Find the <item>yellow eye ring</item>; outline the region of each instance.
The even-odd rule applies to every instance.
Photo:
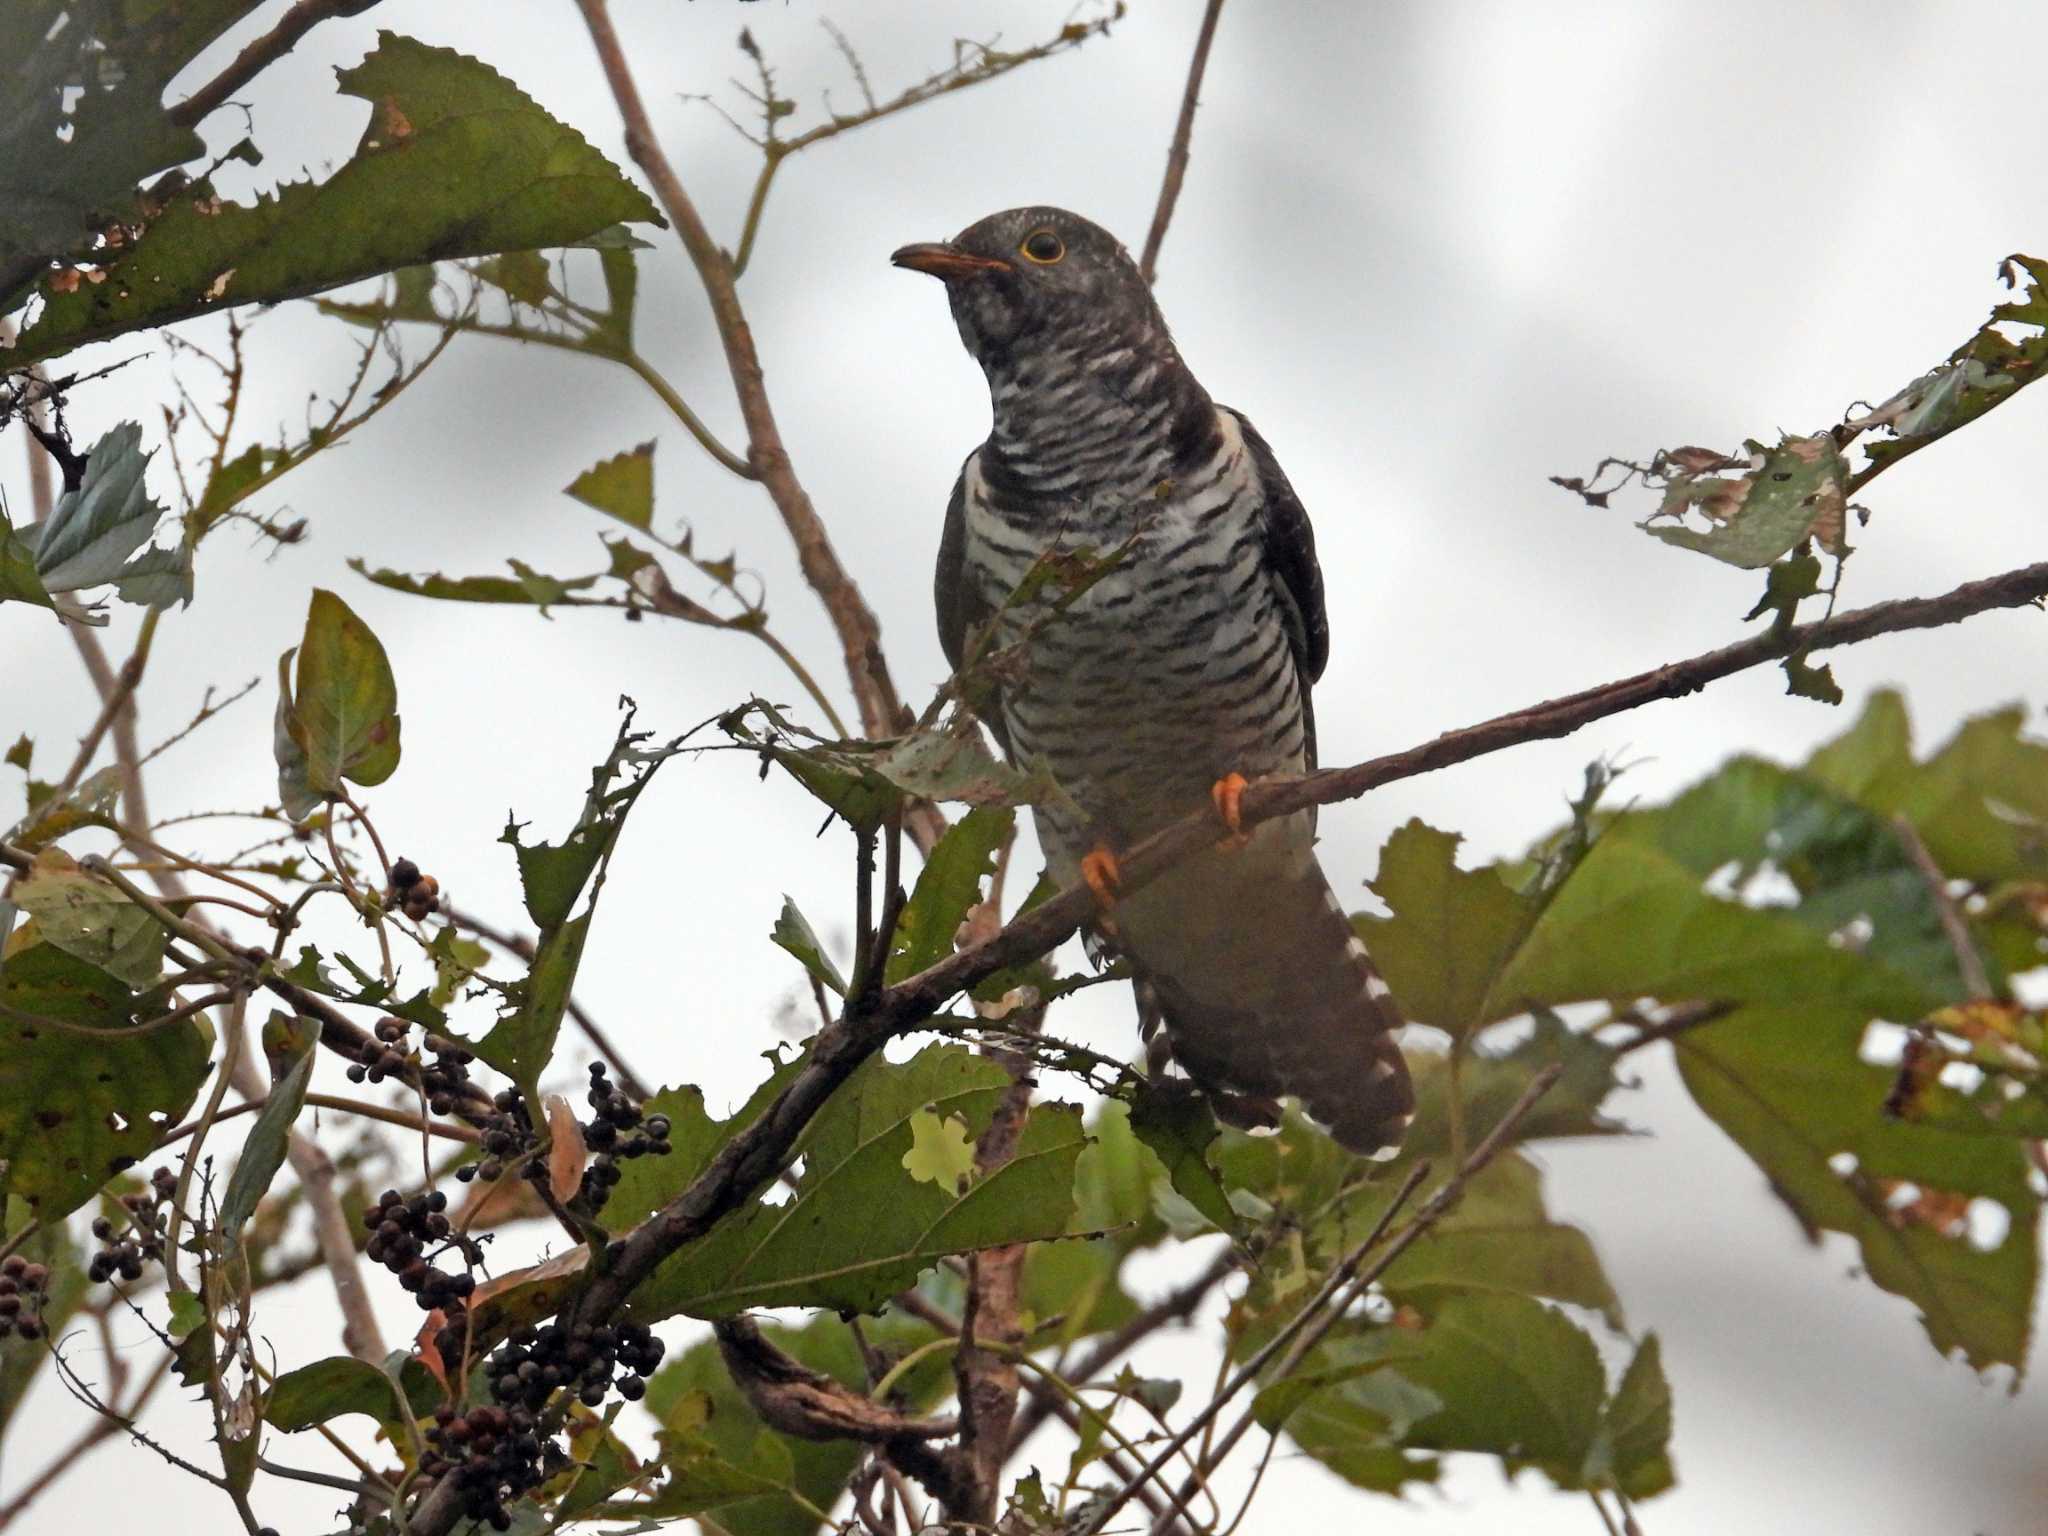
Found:
[[[1063,259],[1067,250],[1057,233],[1049,228],[1040,228],[1029,233],[1019,245],[1019,253],[1032,263],[1040,265],[1052,265]]]

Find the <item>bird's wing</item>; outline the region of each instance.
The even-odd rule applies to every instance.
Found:
[[[975,456],[970,454],[953,488],[945,516],[934,578],[934,592],[939,638],[949,665],[957,672],[965,661],[969,642],[992,615],[965,571],[966,537],[965,496],[966,471]],[[974,703],[977,714],[1006,755],[1009,751],[999,692],[991,685]]]
[[[1315,551],[1313,532],[1307,515],[1268,443],[1241,413],[1230,410],[1253,457],[1261,485],[1265,528],[1264,553],[1266,569],[1274,577],[1298,674],[1304,715],[1308,769],[1317,765],[1315,722],[1310,692],[1327,664],[1329,642],[1322,577]]]

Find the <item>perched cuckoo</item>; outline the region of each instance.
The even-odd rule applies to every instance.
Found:
[[[982,717],[1013,761],[1046,769],[1063,792],[1034,809],[1042,845],[1055,876],[1094,887],[1111,934],[1156,1000],[1176,1062],[1224,1105],[1293,1094],[1349,1148],[1369,1153],[1394,1144],[1412,1116],[1413,1090],[1392,1034],[1400,1017],[1315,858],[1313,812],[1268,821],[1188,860],[1151,884],[1118,897],[1115,853],[1212,800],[1233,832],[1246,780],[1313,769],[1317,755],[1310,691],[1328,656],[1323,587],[1308,519],[1267,443],[1241,414],[1215,404],[1186,367],[1137,264],[1107,231],[1067,211],[1037,206],[991,215],[949,242],[904,246],[893,262],[943,280],[963,343],[987,375],[993,430],[964,463],[946,514],[935,581],[940,640],[956,670],[992,620],[992,647],[1015,647]],[[1019,601],[1022,578],[1048,550],[1119,557],[1091,586],[1053,580]]]

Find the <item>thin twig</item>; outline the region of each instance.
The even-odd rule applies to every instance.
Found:
[[[1971,936],[1966,919],[1949,891],[1947,879],[1909,818],[1900,814],[1893,819],[1893,830],[1905,852],[1923,879],[1955,958],[1959,973],[1972,999],[1991,999],[1994,993],[1982,959]]]
[[[824,605],[836,631],[865,732],[878,738],[903,727],[906,714],[883,657],[878,621],[838,557],[826,529],[794,469],[777,424],[748,321],[737,294],[732,260],[714,241],[657,140],[605,0],[577,0],[621,116],[628,154],[647,176],[695,268],[708,299],[748,436],[747,462],[767,490],[794,545],[804,577]],[[929,847],[943,827],[933,812],[919,830],[921,846]]]
[[[1148,285],[1156,281],[1157,259],[1180,193],[1189,160],[1190,144],[1199,93],[1224,0],[1208,0],[1194,49],[1158,201],[1139,263],[1141,275]]]
[[[1396,1236],[1363,1268],[1345,1277],[1341,1294],[1324,1307],[1312,1306],[1295,1321],[1303,1323],[1274,1368],[1271,1379],[1278,1382],[1291,1374],[1377,1279],[1455,1206],[1469,1182],[1491,1162],[1535,1105],[1562,1075],[1563,1066],[1555,1063],[1537,1073],[1509,1109],[1448,1180],[1436,1190]],[[1204,1477],[1221,1464],[1256,1421],[1256,1410],[1248,1408],[1199,1464]],[[1418,1165],[1381,1217],[1363,1247],[1370,1249],[1403,1199],[1420,1181],[1424,1165]],[[1265,1363],[1254,1357],[1204,1412],[1213,1418],[1222,1401],[1258,1375],[1253,1366]],[[1202,1486],[1199,1476],[1189,1478],[1180,1489],[1169,1513],[1177,1516]],[[1100,1519],[1078,1536],[1101,1530]],[[1155,1536],[1163,1536],[1164,1517],[1154,1527]],[[1270,1357],[1278,1337],[1259,1354]],[[1193,1424],[1182,1435],[1193,1434]]]
[[[378,0],[298,0],[271,31],[247,44],[220,74],[189,97],[168,110],[165,117],[175,126],[194,127],[264,70],[288,53],[300,38],[324,20],[354,16],[369,10]]]

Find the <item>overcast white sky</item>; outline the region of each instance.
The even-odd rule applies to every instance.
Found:
[[[1606,455],[1819,428],[1855,399],[1879,400],[1947,354],[1996,302],[1999,257],[2048,247],[2041,108],[2019,64],[2048,50],[2048,10],[2019,4],[1235,4],[1225,12],[1158,293],[1189,360],[1211,391],[1259,423],[1316,520],[1335,638],[1318,702],[1325,762],[1345,762],[1736,638],[1759,579],[1666,547],[1547,484]],[[600,567],[596,520],[558,491],[593,460],[656,437],[658,511],[762,574],[777,632],[837,685],[836,648],[763,496],[708,462],[624,373],[480,340],[454,348],[387,417],[283,486],[263,508],[308,519],[309,541],[272,559],[231,532],[207,546],[193,609],[165,624],[144,700],[148,740],[183,722],[206,686],[266,677],[257,695],[155,774],[158,815],[273,798],[267,679],[317,585],[340,590],[390,648],[405,714],[405,766],[370,802],[388,841],[439,874],[466,906],[510,921],[518,906],[501,830],[508,810],[559,832],[629,693],[655,728],[682,728],[751,693],[796,697],[768,656],[742,639],[597,616],[435,605],[369,587],[343,562],[482,573],[511,555],[558,574]],[[1591,1228],[1636,1327],[1659,1332],[1677,1398],[1679,1491],[1642,1509],[1652,1536],[1758,1529],[2016,1535],[2041,1529],[2048,1412],[1933,1356],[1908,1305],[1855,1280],[1847,1244],[1807,1249],[1753,1167],[1692,1109],[1661,1057],[1614,1107],[1651,1137],[1545,1153],[1556,1207]],[[890,250],[1026,201],[1070,205],[1140,243],[1153,203],[1200,4],[1139,0],[1109,41],[804,154],[782,171],[744,293],[791,455],[882,623],[897,681],[919,702],[943,676],[927,581],[957,462],[986,430],[987,397],[930,281],[889,268]],[[641,804],[614,868],[579,990],[649,1076],[701,1082],[718,1108],[752,1086],[795,970],[765,939],[785,890],[830,934],[847,928],[848,847],[801,795],[736,758],[673,764]],[[1475,859],[1515,852],[1554,822],[1588,758],[1625,756],[1634,794],[1655,800],[1738,750],[1799,757],[1883,685],[1904,686],[1926,746],[1974,711],[2042,696],[2040,616],[2017,612],[1836,654],[1844,710],[1787,698],[1773,670],[1325,812],[1324,866],[1359,903],[1386,834],[1412,815],[1466,832]],[[1021,45],[1058,29],[1069,2],[950,5],[619,1],[618,14],[664,141],[713,229],[734,240],[756,159],[692,91],[734,99],[737,27],[749,24],[805,115],[856,94],[818,19],[838,22],[885,93],[947,60],[955,32]],[[249,185],[346,159],[365,108],[331,93],[331,68],[360,59],[380,24],[481,55],[618,158],[617,120],[568,4],[395,3],[326,27],[247,95],[266,160]],[[1931,592],[2039,557],[2038,453],[2048,401],[2026,397],[1878,481],[1845,590],[1849,604]],[[1461,1464],[1441,1495],[1363,1502],[1306,1460],[1280,1458],[1249,1529],[1354,1519],[1384,1532],[1594,1531],[1586,1503]],[[0,738],[26,729],[59,765],[90,719],[69,641],[39,613],[0,611]],[[665,236],[641,268],[641,345],[729,442],[741,439],[708,317]],[[342,377],[350,337],[294,305],[254,331],[251,424],[268,432]],[[102,1449],[94,1467],[166,1533],[223,1529],[218,1496],[133,1450]],[[81,437],[136,415],[156,434],[163,349],[74,404]],[[0,1497],[74,1430],[77,1410],[47,1385],[10,1441]],[[327,1300],[308,1289],[262,1314],[286,1364],[329,1350]],[[291,1535],[323,1528],[329,1496],[267,1481],[263,1513]],[[1113,1050],[1130,1046],[1128,1003],[1096,993],[1064,1023]],[[19,448],[5,448],[0,488],[26,506]],[[169,1412],[173,1443],[198,1444],[198,1420]],[[69,1528],[53,1500],[30,1528]]]

